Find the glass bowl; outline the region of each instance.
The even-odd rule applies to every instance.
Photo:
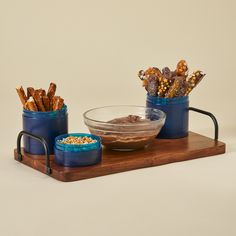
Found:
[[[91,134],[96,135],[101,137],[102,143],[105,147],[110,149],[122,151],[129,151],[138,149],[143,148],[149,145],[156,137],[160,131],[165,122],[166,114],[160,110],[152,108],[148,108],[143,106],[117,105],[119,106],[108,106],[104,107],[96,108],[86,111],[83,115],[85,124],[86,124]]]

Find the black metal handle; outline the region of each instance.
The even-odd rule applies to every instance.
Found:
[[[49,176],[52,172],[50,164],[49,149],[47,143],[44,138],[37,136],[25,131],[21,131],[18,135],[17,140],[17,147],[18,161],[22,161],[21,146],[21,139],[23,135],[29,136],[30,137],[40,142],[43,146],[45,151],[46,163],[46,172]]]
[[[217,120],[215,116],[211,113],[197,108],[191,107],[190,107],[187,109],[193,111],[209,116],[211,118],[214,124],[215,132],[215,138],[213,138],[217,141],[218,140],[219,132],[219,128]]]

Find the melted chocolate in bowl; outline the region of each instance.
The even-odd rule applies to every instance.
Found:
[[[90,130],[91,133],[95,135],[95,134],[101,137],[102,141],[102,144],[107,148],[116,150],[125,151],[133,150],[143,148],[149,145],[155,138],[157,134],[156,133],[156,132],[151,133],[143,134],[143,136],[133,134],[127,135],[129,136],[120,134],[96,132],[97,131]]]

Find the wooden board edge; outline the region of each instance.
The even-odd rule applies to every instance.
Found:
[[[75,177],[74,178],[73,173],[64,172],[66,173],[61,173],[61,181],[66,182],[72,182],[87,179],[98,177],[125,172],[130,171],[136,170],[144,168],[148,168],[158,166],[175,163],[176,162],[180,162],[184,161],[193,160],[201,158],[214,156],[224,154],[225,152],[225,144],[221,142],[221,145],[216,147],[218,148],[212,147],[212,151],[210,155],[207,155],[193,151],[194,156],[190,158],[185,154],[183,154],[182,158],[177,160],[169,161],[163,161],[163,163],[156,163],[160,161],[157,157],[158,160],[154,161],[155,157],[151,160],[151,164],[149,159],[144,165],[144,160],[140,159],[140,163],[136,166],[134,167],[130,167],[128,165],[125,171],[123,166],[121,171],[121,169],[119,169],[119,165],[115,168],[113,167],[109,172],[97,174],[97,172],[93,177],[90,172],[90,174],[88,178],[85,173],[85,175],[80,177],[81,178]]]
[[[174,159],[171,160],[173,161],[166,161],[166,160],[160,163],[160,159],[154,157],[148,161],[143,159],[140,159],[137,165],[132,167],[131,168],[128,164],[125,170],[123,166],[121,171],[119,164],[116,168],[112,168],[109,172],[107,169],[105,174],[103,169],[101,173],[97,173],[93,175],[90,174],[88,177],[87,174],[86,174],[79,177],[74,175],[74,173],[66,172],[61,172],[53,170],[51,175],[49,176],[60,181],[65,182],[72,182],[86,179],[91,178],[99,177],[112,174],[119,173],[136,170],[144,168],[153,167],[162,165],[169,164],[176,162],[180,162],[190,160],[192,160],[205,157],[213,156],[226,153],[225,152],[226,147],[225,143],[221,142],[218,141],[218,145],[211,148],[211,153],[207,155],[203,153],[201,153],[201,150],[195,151],[193,151],[192,156],[189,158],[184,152],[180,157],[179,155],[178,160]],[[26,165],[45,174],[46,174],[46,168],[44,164],[36,159],[31,159],[31,158],[27,156],[26,155],[20,163],[21,163]],[[14,153],[14,157],[17,162],[18,160],[17,155],[17,151],[15,148]],[[146,161],[146,163],[143,162]],[[128,161],[127,164],[129,163]]]

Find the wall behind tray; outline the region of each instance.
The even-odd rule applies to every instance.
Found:
[[[235,1],[171,1],[92,1],[41,1],[14,0],[0,2],[0,23],[1,35],[0,39],[1,117],[1,138],[10,150],[15,146],[15,136],[21,128],[21,106],[14,88],[19,85],[40,87],[47,88],[50,81],[56,82],[58,86],[57,94],[64,97],[69,108],[70,120],[70,131],[87,131],[83,124],[82,113],[86,110],[93,107],[116,104],[145,104],[145,93],[137,76],[138,70],[153,66],[157,66],[161,68],[168,65],[173,69],[178,60],[183,58],[187,60],[191,70],[201,69],[207,73],[206,77],[190,96],[191,105],[213,112],[217,116],[222,130],[223,138],[229,130],[232,135],[236,133],[235,122],[236,114],[235,103],[236,99],[235,58],[236,52]],[[213,134],[210,119],[191,114],[191,129],[209,135]]]

